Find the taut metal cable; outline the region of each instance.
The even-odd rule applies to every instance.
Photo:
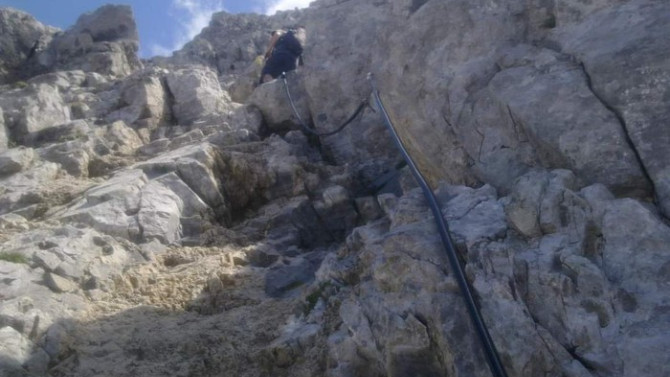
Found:
[[[341,125],[335,129],[331,131],[321,133],[314,130],[307,126],[300,115],[297,109],[293,100],[289,89],[285,71],[281,76],[286,93],[291,107],[295,116],[298,120],[299,124],[304,131],[312,134],[318,136],[327,136],[335,134],[341,131],[357,117],[363,110],[368,104],[368,98],[363,99],[353,114]]]
[[[447,222],[443,216],[438,202],[432,190],[408,153],[394,128],[381,100],[373,76],[369,72],[368,77],[371,86],[374,99],[383,117],[384,122],[388,129],[396,145],[402,154],[414,177],[420,186],[432,212],[436,222],[439,234],[456,280],[462,293],[469,314],[482,345],[490,369],[494,377],[508,377],[502,364],[497,351],[480,313],[462,267],[458,259],[454,245],[450,236]]]

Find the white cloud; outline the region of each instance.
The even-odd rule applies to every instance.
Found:
[[[223,0],[172,0],[170,16],[177,22],[178,27],[173,38],[172,44],[168,47],[160,45],[153,45],[150,50],[153,55],[161,55],[166,56],[179,49],[185,44],[194,38],[202,29],[208,25],[213,13],[224,10]]]
[[[153,44],[149,49],[150,56],[168,56],[172,54],[173,50],[173,49],[157,44]]]
[[[265,15],[272,15],[281,10],[292,10],[296,8],[303,8],[307,7],[312,0],[270,0],[266,2]]]

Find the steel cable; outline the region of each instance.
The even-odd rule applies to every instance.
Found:
[[[369,72],[368,77],[371,86],[374,99],[382,115],[384,121],[396,145],[402,154],[414,177],[421,188],[435,219],[439,234],[456,280],[462,293],[469,315],[475,327],[478,337],[481,342],[489,367],[494,377],[508,377],[502,364],[497,351],[479,311],[470,286],[457,256],[453,242],[449,234],[448,224],[442,213],[438,202],[432,190],[408,153],[394,128],[381,100],[373,76]]]
[[[335,129],[331,131],[325,132],[318,132],[314,130],[307,126],[298,112],[290,92],[287,81],[286,74],[282,73],[281,77],[282,77],[283,84],[291,107],[294,114],[297,119],[299,124],[304,131],[312,134],[318,136],[327,136],[335,134],[341,131],[359,115],[368,104],[367,98],[361,101],[361,102],[353,114],[341,125]]]

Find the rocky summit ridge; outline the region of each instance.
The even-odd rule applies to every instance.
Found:
[[[389,137],[374,106],[367,107],[351,125],[335,135],[319,137],[303,133],[287,101],[281,79],[256,87],[268,30],[300,24],[308,29],[304,66],[286,78],[301,117],[321,133],[342,123],[371,91],[365,75],[372,71],[399,135],[435,190],[486,324],[509,376],[660,377],[670,376],[670,105],[670,3],[659,0],[316,0],[306,9],[267,15],[217,13],[199,35],[169,58],[138,59],[138,32],[129,6],[108,5],[82,17],[65,32],[42,24],[28,14],[0,7],[0,376],[490,376],[489,371],[425,201]]]

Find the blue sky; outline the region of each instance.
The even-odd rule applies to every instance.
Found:
[[[0,0],[0,7],[11,7],[25,11],[44,24],[66,29],[74,24],[81,14],[93,11],[99,7],[109,3],[130,5],[133,9],[140,37],[140,55],[145,58],[157,55],[170,55],[173,50],[178,49],[201,31],[209,22],[212,13],[223,10],[232,13],[250,13],[273,14],[278,10],[282,10],[307,7],[311,0],[117,0]]]

